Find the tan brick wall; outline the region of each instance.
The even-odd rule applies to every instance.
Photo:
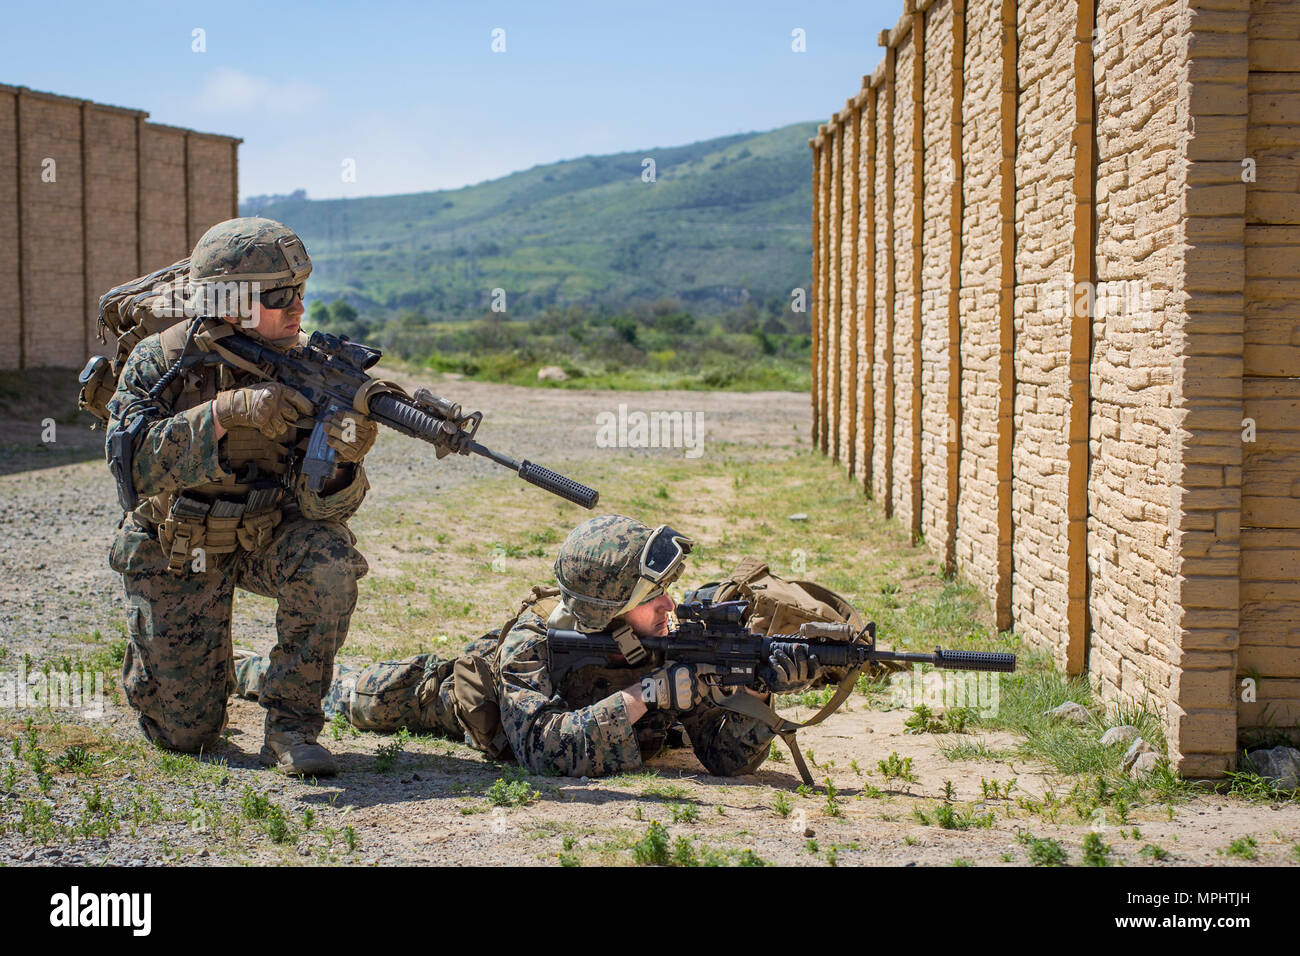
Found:
[[[921,459],[922,464],[921,529],[932,548],[942,554],[949,536],[947,459],[949,434],[948,407],[949,349],[948,337],[951,235],[952,231],[951,201],[954,183],[951,159],[952,81],[952,6],[945,3],[933,6],[925,18],[923,158],[924,162],[922,274],[921,300],[922,314],[921,364],[922,400]]]
[[[1186,86],[1186,54],[1182,11],[1163,0],[1103,0],[1097,7],[1094,80],[1097,107],[1096,240],[1095,259],[1099,293],[1094,307],[1091,379],[1088,552],[1092,638],[1088,669],[1105,696],[1133,706],[1169,699],[1179,651],[1174,639],[1173,587],[1177,569],[1172,537],[1171,494],[1174,482],[1174,368],[1186,318],[1179,290],[1182,276],[1183,204],[1186,105],[1170,93]]]
[[[191,248],[212,224],[237,216],[233,178],[234,151],[230,139],[193,133],[189,137],[188,164],[188,190],[190,233],[187,245]]]
[[[82,207],[80,104],[28,94],[19,97],[22,140],[19,145],[22,200],[22,286],[24,325],[24,355],[27,366],[71,365],[85,356],[84,323],[80,310],[83,298]]]
[[[962,108],[963,206],[960,315],[962,332],[962,452],[955,547],[958,565],[996,604],[998,575],[997,566],[997,421],[999,394],[999,291],[1001,286],[1000,215],[1002,141],[1000,125],[1001,85],[1001,0],[970,0],[966,20],[967,41],[964,70],[965,84]]]
[[[894,117],[894,242],[895,249],[893,366],[894,396],[893,504],[896,515],[904,528],[914,528],[912,483],[913,447],[912,421],[913,403],[913,300],[914,294],[912,245],[914,232],[913,143],[914,57],[910,38],[898,48],[895,76]]]
[[[1244,728],[1300,724],[1300,650],[1294,636],[1300,633],[1300,414],[1300,312],[1300,86],[1300,4],[1268,0],[1252,0],[1247,31],[1250,64],[1245,158],[1253,162],[1253,182],[1245,182],[1244,415],[1255,421],[1256,441],[1244,443],[1241,479],[1241,629],[1236,676],[1257,679],[1255,701],[1238,700],[1239,724]]]
[[[15,368],[20,362],[19,342],[20,336],[19,262],[18,173],[16,116],[16,98],[14,94],[0,91],[0,341],[8,344],[0,350],[0,368]]]
[[[1062,424],[1068,411],[1069,307],[1072,195],[1070,138],[1074,124],[1074,0],[1022,0],[1018,10],[1020,101],[1016,128],[1021,145],[1016,154],[1016,242],[1015,351],[1016,389],[1012,500],[1015,564],[1012,592],[1017,630],[1034,643],[1050,649],[1061,667],[1065,667],[1066,589],[1066,435]]]
[[[1300,0],[970,0],[907,0],[901,20],[881,37],[887,55],[849,107],[876,105],[875,149],[859,158],[864,221],[872,227],[844,276],[873,318],[857,385],[872,414],[857,461],[870,464],[870,486],[884,507],[989,594],[999,617],[1073,673],[1087,673],[1106,700],[1132,708],[1151,705],[1164,717],[1174,766],[1185,775],[1216,775],[1232,767],[1242,731],[1300,721],[1300,361],[1300,35]],[[915,89],[912,70],[918,5],[924,13],[923,90]],[[954,23],[963,25],[961,85],[952,80]],[[949,152],[953,105],[960,97],[960,152]],[[957,411],[961,443],[945,450],[946,419]],[[943,181],[949,158],[959,161],[959,187]],[[917,92],[923,94],[923,141],[916,142]],[[1255,678],[1255,700],[1241,700],[1242,678]]]
[[[211,224],[235,214],[235,139],[207,134],[193,134],[187,178],[185,131],[144,123],[144,113],[0,84],[0,334],[15,345],[0,353],[0,368],[43,366],[80,366],[91,352],[108,353],[112,347],[98,342],[95,327],[99,296],[113,285],[186,256],[195,239]],[[187,237],[187,207],[193,238]],[[144,170],[138,168],[139,154],[144,153]]]
[[[187,233],[186,215],[185,132],[168,127],[146,126],[142,151],[142,256],[145,269],[158,268],[184,257],[193,244]]]
[[[140,272],[137,256],[137,211],[136,115],[97,108],[91,106],[86,115],[87,135],[86,149],[88,173],[86,196],[86,216],[87,252],[84,315],[88,325],[90,351],[106,355],[115,352],[114,342],[99,343],[95,328],[99,297],[107,289]]]
[[[873,498],[882,504],[887,515],[892,515],[893,423],[893,297],[891,293],[894,275],[891,263],[897,248],[894,234],[892,156],[891,139],[894,134],[893,113],[893,97],[887,80],[873,89],[877,105],[877,120],[874,209],[876,244],[875,271],[873,377],[877,385],[874,396],[875,425],[873,429]]]

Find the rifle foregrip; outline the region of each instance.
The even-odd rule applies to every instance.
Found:
[[[377,421],[404,434],[432,443],[441,430],[441,422],[437,419],[407,401],[390,394],[379,394],[371,398],[369,404],[370,416]]]
[[[518,472],[521,478],[547,491],[588,509],[593,509],[599,498],[598,492],[567,477],[525,460],[521,463]]]
[[[947,650],[936,648],[934,659],[935,667],[979,671],[1014,672],[1016,667],[1016,657],[1012,653]]]

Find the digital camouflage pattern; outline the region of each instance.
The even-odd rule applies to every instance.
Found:
[[[190,280],[196,284],[228,278],[258,281],[266,288],[303,282],[312,271],[312,264],[300,239],[290,228],[276,221],[259,217],[244,217],[224,221],[213,226],[200,238],[190,257]]]
[[[600,631],[622,610],[639,577],[639,558],[653,530],[635,519],[618,515],[602,515],[583,522],[571,532],[561,546],[554,564],[555,577],[565,598],[564,602],[578,623],[579,629],[590,632]]]
[[[215,744],[224,725],[227,697],[232,687],[230,616],[235,586],[278,599],[278,645],[272,653],[263,689],[267,731],[297,731],[314,738],[323,724],[320,702],[328,688],[335,654],[344,641],[356,598],[356,582],[368,569],[346,524],[363,500],[369,484],[359,464],[345,487],[329,495],[317,495],[298,481],[281,502],[282,519],[267,544],[255,553],[207,554],[203,571],[186,562],[180,573],[170,571],[147,508],[127,516],[113,543],[109,562],[123,577],[127,598],[129,644],[123,670],[125,692],[148,737],[171,749],[192,751]],[[177,491],[233,481],[232,463],[225,459],[225,442],[218,444],[210,403],[193,404],[215,390],[217,374],[227,375],[235,385],[256,380],[251,374],[204,367],[196,373],[197,385],[182,392],[175,414],[152,420],[137,444],[132,473],[139,494],[157,500]],[[167,365],[158,335],[152,335],[133,349],[110,405],[109,437],[125,424],[120,415],[133,400],[143,398],[164,373]]]
[[[681,720],[697,757],[710,774],[728,776],[752,773],[767,756],[773,734],[766,725],[705,702],[685,712],[659,710],[647,712],[635,725],[629,720],[621,690],[639,684],[642,677],[664,664],[661,656],[653,655],[639,666],[587,666],[554,676],[549,669],[545,634],[546,622],[534,614],[525,615],[502,642],[498,660],[502,721],[507,739],[519,762],[534,772],[555,772],[569,776],[599,776],[635,770],[664,747],[669,726]]]
[[[634,770],[660,752],[667,742],[669,728],[680,720],[685,727],[696,755],[711,775],[727,776],[752,773],[768,755],[773,734],[767,726],[705,702],[687,712],[651,711],[632,725],[620,692],[662,664],[662,659],[636,667],[618,666],[585,667],[559,676],[550,674],[545,643],[546,622],[536,614],[525,614],[501,643],[498,659],[499,697],[505,734],[518,763],[537,773],[595,777]],[[390,733],[404,727],[414,733],[433,733],[473,743],[455,717],[451,662],[427,653],[398,662],[379,662],[356,672],[340,667],[323,703],[328,714],[343,713],[357,728]],[[255,656],[240,663],[236,694],[257,700],[259,683],[270,662]],[[496,638],[485,638],[465,648],[465,653],[497,654]]]

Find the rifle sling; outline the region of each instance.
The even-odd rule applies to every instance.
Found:
[[[232,333],[233,329],[228,332],[208,329],[198,334],[194,339],[201,350],[215,353],[230,364],[247,372],[251,373],[264,380],[271,380],[271,376],[257,366],[240,357],[218,343],[218,339]]]
[[[812,718],[799,724],[780,716],[774,709],[754,695],[738,690],[730,695],[714,699],[723,708],[760,721],[766,725],[785,742],[804,783],[810,787],[815,785],[804,759],[799,750],[796,737],[797,730],[819,724],[842,705],[856,685],[858,678],[870,662],[865,662],[849,672],[839,684],[834,695]]]

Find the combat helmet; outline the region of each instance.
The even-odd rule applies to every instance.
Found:
[[[584,631],[599,631],[628,610],[663,593],[681,573],[692,544],[690,539],[666,526],[653,529],[632,518],[620,515],[603,515],[585,521],[572,531],[561,546],[554,565],[555,576],[566,605]]]
[[[208,229],[195,246],[190,257],[190,282],[198,286],[231,280],[258,282],[264,290],[302,284],[312,272],[312,264],[302,241],[293,230],[276,221],[259,217],[241,217],[220,222]]]

